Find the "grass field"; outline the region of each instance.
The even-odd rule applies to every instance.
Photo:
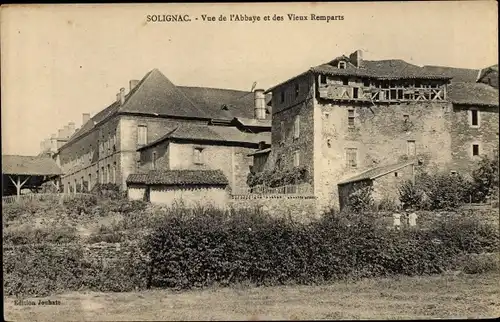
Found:
[[[427,277],[411,277],[368,279],[357,282],[338,282],[327,285],[315,286],[247,287],[217,288],[176,293],[168,290],[153,290],[141,292],[117,293],[76,292],[39,299],[59,300],[61,305],[14,305],[15,298],[4,298],[4,319],[12,321],[61,320],[216,320],[313,319],[386,319],[475,318],[500,317],[500,273],[492,273],[479,275],[466,275],[461,273]],[[38,302],[38,298],[24,299]]]

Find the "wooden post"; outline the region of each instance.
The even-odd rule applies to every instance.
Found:
[[[21,200],[20,199],[20,191],[23,185],[29,180],[30,176],[29,176],[21,183],[19,174],[18,176],[17,174],[17,179],[15,182],[10,175],[8,176],[12,183],[15,185],[17,194],[17,201]]]

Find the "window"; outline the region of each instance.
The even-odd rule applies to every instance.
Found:
[[[327,144],[328,148],[331,148],[331,139],[327,139]]]
[[[343,85],[349,85],[349,81],[347,77],[343,77],[345,78],[343,78],[342,77]]]
[[[294,139],[295,139],[299,138],[300,134],[300,116],[296,116],[295,118],[294,125]]]
[[[110,176],[111,172],[110,170],[110,166],[108,163],[106,171],[106,183],[110,183]]]
[[[472,147],[472,155],[475,156],[479,156],[480,151],[479,150],[479,144],[473,144]]]
[[[280,103],[284,103],[285,101],[285,92],[283,91],[281,92],[280,93]]]
[[[449,174],[453,175],[457,175],[457,171],[453,170],[449,172],[451,173]]]
[[[398,172],[394,172],[394,176],[397,177],[398,177]]]
[[[324,114],[326,119],[330,118],[329,117],[329,113],[325,112]]]
[[[295,97],[296,99],[299,95],[300,93],[300,86],[301,85],[297,84],[295,86]]]
[[[156,169],[156,151],[153,151],[152,154],[152,168],[153,170]]]
[[[143,145],[147,144],[147,126],[143,125],[139,125],[138,128],[138,139],[137,143],[140,145]]]
[[[345,69],[346,67],[346,62],[344,61],[339,61],[338,66],[339,69]]]
[[[112,176],[112,183],[116,184],[116,162],[113,163]]]
[[[327,76],[325,75],[320,75],[320,84],[327,84]]]
[[[101,167],[101,183],[104,184],[105,182],[105,168],[103,167]]]
[[[408,140],[407,143],[407,155],[410,156],[415,156],[416,154],[416,145],[414,140]]]
[[[294,167],[298,167],[300,164],[300,150],[299,152],[298,150],[294,152]]]
[[[90,163],[92,160],[92,145],[90,145],[89,148],[89,155],[88,155]]]
[[[97,170],[96,173],[96,183],[101,183],[99,181],[100,179],[99,174],[99,170]]]
[[[196,147],[195,149],[194,147],[194,157],[193,155],[194,161],[193,159],[194,164],[203,164],[203,148]]]
[[[369,79],[365,79],[364,81],[363,79],[363,83],[364,87],[370,87],[370,80]]]
[[[87,188],[90,193],[91,188],[92,178],[90,172],[88,175],[88,186]]]
[[[351,109],[349,109],[348,112],[348,127],[352,128],[353,127],[355,126],[355,113],[354,113],[355,111]]]
[[[355,148],[348,148],[347,150],[346,148],[346,153],[347,167],[352,168],[356,168],[357,166],[357,149]]]
[[[474,127],[479,127],[479,111],[477,110],[470,110],[470,125]]]
[[[358,89],[359,88],[355,87],[353,89],[353,98],[358,98]]]
[[[280,124],[280,128],[281,140],[282,142],[285,141],[286,137],[285,139],[285,126],[284,121],[281,121]]]

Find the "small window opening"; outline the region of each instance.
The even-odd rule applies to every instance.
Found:
[[[363,79],[363,85],[366,87],[370,87],[370,80],[369,79],[365,79],[364,81]]]
[[[338,68],[341,69],[345,69],[346,67],[346,62],[344,61],[340,61],[338,64]]]
[[[353,98],[358,98],[358,88],[356,87],[354,88],[353,89]]]
[[[280,103],[284,103],[285,101],[285,93],[283,90],[280,94]]]
[[[325,75],[320,75],[320,84],[326,84],[327,82],[327,76]]]
[[[478,156],[479,154],[479,145],[477,144],[473,144],[472,147],[472,155],[474,156]]]
[[[398,177],[398,172],[394,172],[394,176],[397,177]]]
[[[478,115],[478,111],[476,110],[471,110],[471,125],[474,126],[478,126],[479,124]]]
[[[331,148],[331,140],[329,139],[327,139],[327,144],[328,148]]]
[[[343,85],[349,85],[349,81],[347,77],[343,77],[345,78],[343,78],[342,77]]]
[[[355,117],[354,110],[348,110],[348,127],[354,127],[355,125]]]

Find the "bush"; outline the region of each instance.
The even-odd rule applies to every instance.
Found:
[[[399,188],[399,199],[404,210],[409,208],[416,209],[420,209],[424,207],[422,207],[423,195],[423,191],[421,190],[415,185],[410,181],[405,181]]]
[[[256,173],[252,172],[247,175],[247,186],[252,187],[262,185],[268,187],[278,187],[288,185],[294,185],[302,183],[307,182],[308,176],[307,169],[304,167],[295,167],[288,170],[275,169],[273,170],[268,170]]]
[[[492,272],[500,272],[500,268],[498,256],[498,253],[492,253],[488,254],[473,254],[467,255],[462,268],[462,271],[467,274],[480,274]]]
[[[3,239],[6,244],[18,245],[31,244],[54,243],[60,244],[69,243],[77,241],[79,237],[75,227],[63,226],[56,226],[37,228],[27,225],[23,225],[19,226],[5,228],[3,232]]]
[[[83,268],[82,270],[81,260],[83,256],[82,248],[79,246],[68,247],[63,249],[57,249],[53,247],[44,245],[38,246],[25,245],[27,246],[17,246],[10,250],[4,250],[4,289],[5,295],[12,296],[46,296],[67,290],[78,290],[82,285]]]
[[[349,211],[356,213],[360,213],[375,209],[374,208],[374,201],[372,196],[373,190],[373,186],[368,186],[357,190],[349,195],[348,200],[348,207]]]
[[[247,213],[243,216],[237,213],[210,210],[194,213],[187,211],[169,213],[147,238],[142,251],[149,256],[150,286],[180,288],[203,287],[216,284],[250,283],[258,285],[268,285],[290,283],[311,283],[334,279],[382,276],[400,274],[411,275],[440,273],[448,268],[452,259],[462,250],[480,250],[463,245],[456,245],[452,236],[431,231],[406,230],[402,231],[387,230],[379,222],[376,215],[367,213],[361,215],[353,214],[346,218],[345,214],[327,213],[320,219],[307,224],[298,223],[283,219],[267,217],[259,213]],[[485,246],[493,236],[479,231],[474,236],[483,238],[482,249],[492,249]]]
[[[77,195],[75,196],[71,196],[70,198],[63,201],[63,204],[67,211],[71,214],[81,215],[83,213],[89,213],[93,207],[97,205],[98,201],[95,195]]]
[[[494,158],[491,159],[486,156],[482,158],[477,167],[472,173],[472,181],[469,193],[472,199],[472,201],[477,203],[484,202],[488,198],[498,199],[499,173],[499,156],[497,152]]]

